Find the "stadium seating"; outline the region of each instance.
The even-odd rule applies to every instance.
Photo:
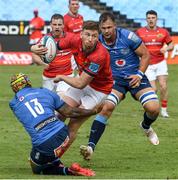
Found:
[[[16,21],[23,20],[30,20],[33,16],[33,11],[36,7],[39,11],[39,15],[47,21],[51,19],[49,18],[55,13],[59,13],[63,15],[68,11],[68,0],[36,0],[38,1],[30,0],[5,0],[1,0],[0,3],[0,20],[4,21],[11,20],[18,20]],[[87,6],[86,6],[81,3],[80,4],[81,8],[80,6],[79,13],[81,13],[85,18],[85,20],[90,20],[88,19],[94,20],[98,20],[99,15],[95,10],[91,9]]]
[[[161,26],[171,27],[173,31],[178,31],[178,25],[176,17],[178,17],[176,15],[178,11],[178,0],[151,0],[153,1],[147,0],[142,1],[138,0],[108,0],[100,0],[100,2],[104,2],[105,3],[109,6],[112,6],[114,10],[119,10],[122,14],[126,14],[128,18],[131,18],[136,20],[136,22],[140,22],[144,27],[145,23],[145,19],[144,21],[145,16],[145,12],[152,9],[156,11],[157,11],[159,19],[161,19],[158,21],[158,25]],[[165,22],[164,20],[165,18]]]

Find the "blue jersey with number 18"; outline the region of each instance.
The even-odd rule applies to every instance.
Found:
[[[18,119],[23,125],[26,130],[31,137],[32,143],[34,145],[39,145],[48,139],[66,125],[63,122],[56,119],[54,109],[58,109],[64,105],[64,101],[62,101],[58,95],[44,88],[36,88],[26,87],[21,90],[17,93],[15,94],[14,98],[10,101],[9,105],[12,110]]]

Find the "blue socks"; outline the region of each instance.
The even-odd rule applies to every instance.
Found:
[[[144,116],[144,120],[142,122],[142,127],[145,129],[149,129],[151,125],[156,119],[155,117],[154,119],[149,117],[145,111]]]
[[[91,127],[90,135],[88,144],[91,148],[92,146],[93,152],[94,150],[96,145],[100,139],[105,129],[107,121],[107,117],[101,115],[97,115],[95,118]]]

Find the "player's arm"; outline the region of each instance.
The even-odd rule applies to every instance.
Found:
[[[174,46],[173,42],[171,40],[171,42],[166,45],[164,45],[160,50],[162,54],[163,52],[163,54],[167,52],[168,51],[169,51],[173,50]]]
[[[44,63],[44,60],[43,62],[42,57],[34,53],[32,53],[32,59],[33,63],[34,63],[40,66],[44,66],[45,68],[49,67],[48,64]]]
[[[130,81],[130,85],[133,89],[134,88],[139,86],[146,70],[149,64],[150,56],[150,55],[147,49],[143,43],[141,43],[139,47],[135,50],[135,52],[140,58],[140,63],[139,68],[137,74],[133,75],[132,75],[128,78],[133,79]]]
[[[79,117],[85,117],[97,114],[98,113],[101,111],[103,105],[101,104],[90,110],[86,109],[79,108],[75,107],[72,107],[67,104],[64,104],[63,106],[56,110],[59,112],[59,113],[66,117],[76,118]]]
[[[142,42],[141,44],[135,51],[135,52],[140,58],[140,64],[139,69],[142,73],[146,73],[145,72],[149,64],[150,56],[149,52],[146,47]]]
[[[83,73],[78,77],[71,77],[63,75],[59,75],[55,77],[57,78],[54,79],[55,84],[56,83],[60,81],[64,81],[71,86],[75,88],[82,89],[88,85],[93,79],[94,78],[85,72],[81,72]]]
[[[31,51],[35,54],[39,55],[43,55],[46,54],[48,49],[39,43],[31,46]]]
[[[80,36],[73,33],[67,33],[65,37],[66,38],[62,38],[57,42],[57,46],[58,50],[66,49],[75,47],[78,42],[77,40]]]

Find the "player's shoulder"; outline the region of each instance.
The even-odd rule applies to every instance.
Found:
[[[127,29],[121,28],[119,28],[117,29],[120,39],[127,41],[131,40],[134,41],[134,42],[139,40],[139,38],[136,34],[136,33]]]
[[[103,46],[101,42],[98,42],[95,49],[89,56],[90,59],[100,60],[107,59],[107,58],[109,55],[109,53],[107,49]]]
[[[168,31],[166,28],[160,27],[158,25],[157,30],[157,31],[165,33],[169,32]]]
[[[145,27],[141,27],[139,28],[138,28],[136,32],[142,32],[147,30],[147,28]]]
[[[83,16],[80,14],[78,14],[78,17],[82,19],[83,19]]]
[[[38,15],[37,20],[42,21],[43,21],[45,20],[41,17],[39,16]]]
[[[63,15],[63,18],[67,18],[69,16],[68,13],[67,13]]]
[[[108,52],[108,51],[99,40],[96,47],[95,53],[99,53],[99,52],[103,54],[109,53]]]
[[[119,37],[121,39],[129,39],[129,35],[133,33],[133,32],[127,29],[121,28],[117,28],[117,37]]]
[[[41,95],[45,95],[46,97],[49,96],[47,97],[51,96],[55,97],[58,95],[56,93],[46,88],[42,87],[38,88],[35,88],[35,91],[40,93]]]
[[[48,93],[53,92],[48,89],[43,87],[38,87],[40,88],[35,88],[35,92],[36,91],[47,93],[46,92]]]
[[[76,34],[71,32],[65,32],[63,37],[61,38],[68,39],[69,41],[73,41],[78,42],[81,40],[80,34]]]

